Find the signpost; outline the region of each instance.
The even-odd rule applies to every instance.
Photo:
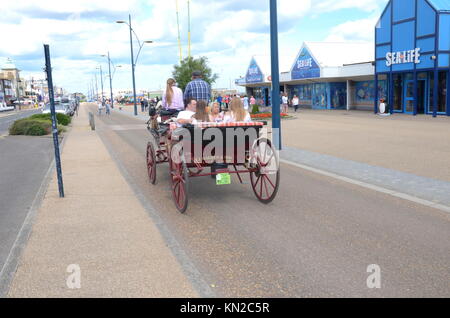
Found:
[[[274,145],[277,150],[281,150],[282,146],[281,137],[281,126],[280,103],[280,90],[279,67],[278,37],[277,14],[277,0],[270,0],[270,12],[271,46],[271,59],[272,93],[272,125],[274,137]]]
[[[48,89],[50,102],[50,106],[52,122],[52,128],[53,138],[55,153],[55,158],[57,173],[58,181],[58,185],[60,198],[64,198],[64,190],[62,176],[61,164],[60,155],[58,134],[56,113],[55,111],[54,92],[54,88],[52,78],[52,72],[50,56],[49,45],[44,44],[45,57],[46,63],[46,67],[45,69],[47,77]]]

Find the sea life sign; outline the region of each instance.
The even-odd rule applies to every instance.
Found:
[[[311,55],[308,49],[304,47],[298,57],[293,68],[292,73],[292,79],[296,80],[297,79],[316,78],[320,77],[320,68],[315,60]]]

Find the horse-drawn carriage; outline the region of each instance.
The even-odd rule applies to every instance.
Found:
[[[147,146],[147,167],[149,179],[152,184],[156,184],[157,164],[169,163],[169,169],[173,199],[178,210],[183,214],[188,207],[189,177],[216,177],[216,184],[231,184],[231,175],[236,175],[240,183],[243,183],[243,174],[249,174],[252,187],[257,199],[265,204],[272,202],[276,196],[280,182],[278,155],[268,137],[263,137],[263,129],[267,122],[203,123],[179,127],[174,120],[176,112],[162,110],[158,113],[151,108],[148,129],[152,137]]]

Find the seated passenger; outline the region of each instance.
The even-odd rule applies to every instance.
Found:
[[[218,123],[223,121],[224,117],[224,113],[222,112],[220,112],[220,105],[218,102],[214,102],[211,108],[211,110],[209,116],[209,121]]]
[[[179,113],[176,121],[178,125],[178,127],[180,127],[185,124],[196,124],[197,122],[196,118],[194,118],[195,113],[196,115],[197,101],[194,99],[190,99],[186,108],[186,110],[182,111]]]
[[[168,110],[175,110],[180,111],[184,110],[184,106],[183,95],[182,91],[180,88],[176,87],[176,81],[171,78],[167,80],[167,83],[166,90],[164,93],[162,99],[162,105],[163,109]]]
[[[252,120],[250,114],[244,108],[241,99],[238,97],[234,97],[231,102],[230,105],[230,111],[224,115],[224,122],[228,123],[233,122],[252,122]]]
[[[196,113],[193,117],[198,121],[196,122],[209,122],[209,115],[207,109],[207,105],[206,101],[202,100],[200,100],[197,102],[196,109]]]

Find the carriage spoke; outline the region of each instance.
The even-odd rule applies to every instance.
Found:
[[[262,175],[259,175],[256,181],[254,187],[255,185],[255,189],[256,188],[260,180]]]
[[[274,184],[272,182],[269,177],[266,176],[267,180],[269,183],[273,188],[274,190],[276,188]]]
[[[267,196],[268,199],[270,197],[268,189],[266,180],[268,179],[265,175],[263,179],[264,179],[264,184]]]
[[[261,199],[262,198],[263,192],[263,179],[261,174],[261,179],[260,194]]]

